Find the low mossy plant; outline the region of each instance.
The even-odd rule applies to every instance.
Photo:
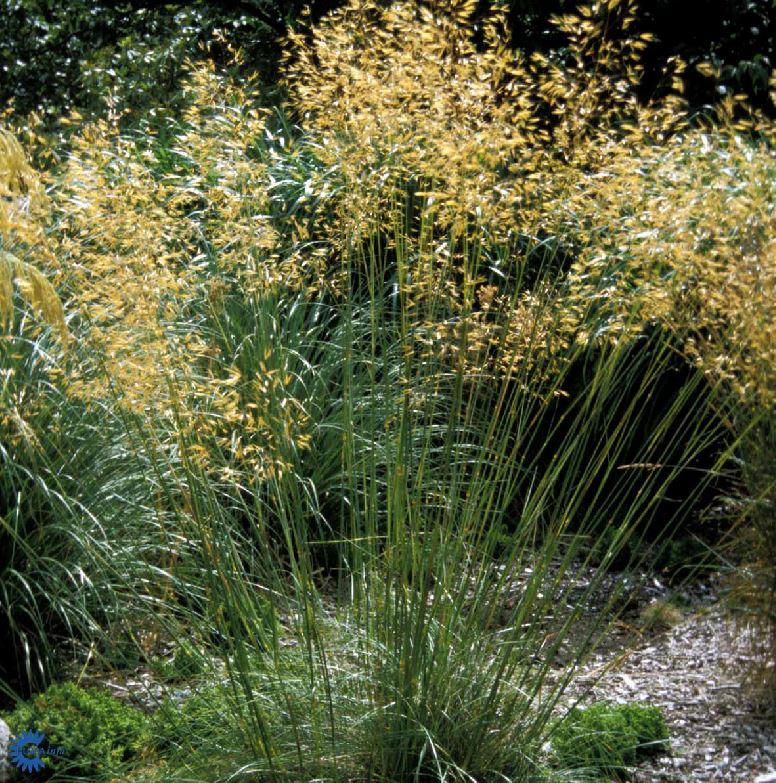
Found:
[[[43,757],[48,772],[65,771],[71,775],[89,777],[114,772],[126,763],[140,760],[150,743],[151,734],[147,717],[140,711],[118,700],[105,691],[91,687],[85,688],[72,683],[51,685],[47,690],[20,704],[6,719],[14,736],[32,730],[44,733],[46,746],[64,750],[55,757]]]
[[[601,702],[584,709],[574,708],[558,726],[552,740],[553,749],[558,766],[567,769],[583,769],[604,776],[622,779],[627,773],[628,768],[647,756],[667,750],[669,734],[665,720],[659,707],[640,704],[615,704]]]
[[[680,608],[670,599],[658,599],[653,601],[643,608],[639,615],[639,625],[645,631],[650,631],[658,633],[667,631],[680,623],[683,618],[683,614]]]

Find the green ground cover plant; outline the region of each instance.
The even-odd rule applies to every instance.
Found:
[[[601,702],[584,709],[574,708],[559,726],[552,740],[553,750],[560,766],[565,769],[578,769],[594,772],[601,776],[621,778],[636,763],[651,754],[665,752],[668,748],[669,733],[660,708],[641,704],[612,704]]]
[[[129,762],[138,760],[147,752],[150,735],[147,717],[140,711],[118,700],[105,691],[94,688],[83,688],[73,683],[54,684],[44,692],[17,706],[5,719],[15,736],[29,730],[42,731],[45,735],[46,747],[65,747],[65,754],[43,760],[47,768],[40,773],[47,778],[55,773],[73,775],[82,780],[117,772]]]

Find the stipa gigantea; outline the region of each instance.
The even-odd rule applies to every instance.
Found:
[[[54,287],[42,272],[30,264],[7,252],[0,251],[0,325],[7,330],[12,323],[14,311],[13,298],[13,283],[16,282],[18,288],[33,307],[40,312],[44,319],[57,329],[64,345],[68,342],[69,335],[65,321],[62,303]]]
[[[20,239],[27,244],[36,240],[36,236],[28,236],[25,230],[31,201],[41,195],[41,188],[34,170],[29,166],[22,147],[13,135],[0,128],[0,240],[5,247]],[[0,327],[8,329],[13,320],[13,286],[14,282],[28,301],[51,324],[58,330],[64,343],[68,336],[62,304],[53,286],[42,272],[28,262],[21,259],[6,250],[0,249]]]

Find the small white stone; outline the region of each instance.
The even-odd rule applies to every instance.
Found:
[[[754,783],[776,783],[776,771],[771,772],[760,775],[756,778],[755,777]]]
[[[11,771],[10,766],[7,761],[8,755],[8,747],[11,735],[8,725],[0,718],[0,783],[5,783],[10,780]]]

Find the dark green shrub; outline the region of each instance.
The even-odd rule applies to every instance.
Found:
[[[629,767],[649,754],[667,749],[668,729],[659,707],[637,704],[615,705],[603,701],[586,709],[572,709],[566,718],[558,726],[552,742],[558,765],[564,768],[587,769],[605,775],[622,777]]]
[[[212,3],[181,3],[159,4],[136,2],[109,3],[74,0],[66,4],[53,3],[48,0],[1,0],[0,16],[4,21],[3,48],[0,52],[4,73],[0,101],[13,100],[20,111],[41,110],[54,115],[72,108],[90,111],[103,111],[110,102],[114,110],[166,104],[174,91],[184,59],[198,54],[199,43],[211,40],[215,28],[225,30],[230,38],[256,36],[268,40],[283,30],[282,15],[272,0],[256,3],[256,14],[246,15],[241,8],[223,9]]]
[[[147,717],[140,711],[114,698],[108,692],[93,688],[84,688],[72,683],[52,685],[43,693],[19,705],[6,721],[14,734],[33,729],[44,733],[47,746],[65,747],[65,755],[45,761],[51,769],[66,769],[71,774],[88,776],[116,770],[124,763],[139,759],[149,744],[150,734]]]
[[[678,583],[694,574],[711,572],[719,567],[719,560],[715,554],[713,547],[723,533],[710,526],[712,528],[699,531],[707,536],[706,540],[698,535],[682,535],[673,540],[666,541],[657,553],[654,565],[668,579],[669,583]]]
[[[186,59],[207,56],[219,64],[229,59],[228,45],[243,49],[248,67],[262,70],[269,81],[276,75],[275,63],[279,38],[305,5],[304,0],[249,0],[245,2],[184,2],[161,3],[148,0],[127,0],[115,3],[89,0],[71,0],[65,4],[42,0],[0,0],[0,17],[3,21],[3,35],[0,44],[0,70],[4,74],[0,90],[0,104],[12,100],[19,112],[39,111],[54,119],[71,108],[88,113],[122,112],[174,107],[178,84]],[[329,0],[311,3],[314,16],[320,16],[337,3]]]

